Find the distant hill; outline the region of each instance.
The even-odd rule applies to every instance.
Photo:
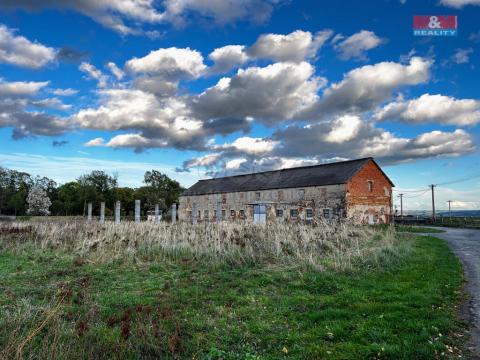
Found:
[[[451,216],[454,217],[480,217],[480,210],[452,210],[451,212]],[[432,213],[431,210],[414,210],[412,211],[405,211],[406,216],[407,215],[420,216],[431,216]],[[437,211],[437,216],[441,216],[446,217],[450,216],[450,215],[448,211],[440,210],[442,211]]]

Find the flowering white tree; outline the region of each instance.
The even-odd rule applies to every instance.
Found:
[[[46,192],[42,187],[35,186],[30,189],[27,199],[28,207],[27,213],[30,215],[50,215],[49,207],[51,206],[51,202]]]

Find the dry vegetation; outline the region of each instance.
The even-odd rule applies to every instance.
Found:
[[[401,237],[390,227],[360,227],[345,223],[295,224],[285,223],[260,226],[231,223],[211,224],[123,223],[119,225],[60,219],[46,221],[32,221],[0,224],[0,359],[230,359],[235,360],[327,358],[332,359],[428,359],[449,351],[459,354],[456,339],[448,335],[459,328],[453,313],[461,279],[461,268],[444,243],[435,238]]]
[[[172,260],[191,258],[231,264],[279,264],[308,265],[320,270],[327,267],[339,270],[352,269],[359,263],[384,261],[386,256],[395,258],[407,249],[398,243],[393,229],[355,226],[344,222],[322,223],[311,225],[288,223],[272,223],[265,226],[226,222],[218,224],[197,224],[179,223],[172,225],[165,223],[158,224],[146,222],[138,224],[127,222],[118,225],[108,222],[104,224],[73,221],[69,222],[33,222],[13,223],[0,229],[0,246],[5,249],[18,250],[31,247],[38,249],[53,249],[67,251],[96,262],[133,259],[141,261]]]

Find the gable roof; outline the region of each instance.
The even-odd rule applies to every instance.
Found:
[[[360,169],[370,161],[373,161],[380,170],[391,183],[390,179],[385,175],[373,158],[369,157],[360,159],[340,162],[317,165],[292,168],[248,174],[204,180],[200,180],[182,194],[182,196],[248,191],[288,188],[318,186],[341,184],[347,183]]]

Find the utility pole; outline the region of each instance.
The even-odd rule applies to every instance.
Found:
[[[403,198],[404,194],[402,193],[399,194],[400,200],[400,215],[403,220]]]
[[[431,188],[432,200],[432,218],[434,222],[436,219],[435,208],[435,204],[434,189],[436,185],[433,184],[428,186]]]
[[[452,200],[449,200],[447,201],[449,205],[449,216],[451,219],[451,204]]]

